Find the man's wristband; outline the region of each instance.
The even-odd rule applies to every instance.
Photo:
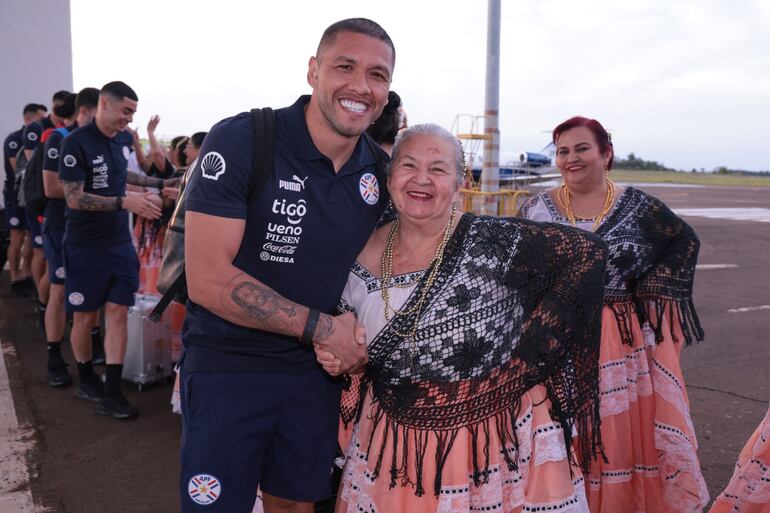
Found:
[[[300,343],[306,345],[312,345],[313,338],[320,315],[320,311],[313,308],[309,308],[309,311],[306,324],[303,331],[301,338],[299,340]]]
[[[116,210],[122,210],[123,208],[123,198],[122,196],[118,196],[116,202]]]

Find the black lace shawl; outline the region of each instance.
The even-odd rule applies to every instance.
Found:
[[[630,345],[632,341],[631,321],[635,314],[640,323],[648,322],[655,333],[657,342],[663,341],[663,317],[678,323],[686,345],[703,340],[704,334],[692,300],[693,283],[700,243],[694,230],[659,200],[629,186],[618,199],[612,212],[594,233],[607,243],[609,250],[605,280],[605,302],[615,314],[623,341]],[[538,200],[546,205],[554,221],[562,223],[568,222],[558,211],[547,192],[543,192],[528,201],[519,212],[522,217],[530,217],[532,208]],[[676,330],[672,329],[673,340],[678,341]]]
[[[471,433],[474,483],[484,482],[489,474],[489,437],[499,438],[508,468],[517,469],[518,447],[515,425],[523,394],[537,384],[543,384],[551,403],[551,414],[562,426],[569,455],[573,426],[577,428],[579,461],[588,462],[600,451],[599,429],[588,429],[599,424],[598,395],[598,359],[606,246],[596,236],[567,227],[518,219],[476,217],[464,214],[446,248],[444,259],[420,317],[413,345],[386,326],[369,345],[369,364],[363,377],[357,378],[343,394],[342,417],[346,423],[359,417],[367,390],[372,389],[374,428],[385,422],[385,439],[375,447],[368,441],[367,456],[376,458],[375,477],[380,473],[385,458],[390,461],[391,486],[413,484],[417,495],[423,494],[422,470],[426,456],[435,457],[436,477],[432,491],[440,493],[442,468],[460,429]],[[414,321],[414,314],[390,321],[397,330],[405,333]],[[412,307],[426,283],[427,271],[402,309]],[[425,455],[430,436],[436,440],[436,454]],[[385,455],[389,440],[393,453]],[[410,440],[416,453],[410,454]]]

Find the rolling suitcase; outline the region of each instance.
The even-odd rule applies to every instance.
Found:
[[[135,298],[135,305],[128,310],[127,330],[128,334],[127,346],[122,376],[124,380],[135,383],[141,391],[145,385],[168,381],[172,375],[171,346],[171,332],[167,319],[163,318],[157,323],[149,321],[146,317],[152,310],[160,298],[160,295],[146,294],[137,294]]]

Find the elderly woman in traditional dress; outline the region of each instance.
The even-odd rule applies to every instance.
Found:
[[[692,301],[693,278],[700,243],[692,228],[658,200],[632,187],[621,188],[608,177],[614,159],[610,134],[595,120],[574,116],[553,130],[557,166],[563,178],[563,184],[534,196],[522,208],[521,215],[529,219],[575,226],[602,238],[609,247],[601,336],[600,377],[601,435],[607,461],[592,465],[588,480],[587,494],[592,513],[639,512],[699,513],[709,500],[696,452],[697,444],[679,360],[682,347],[704,337]]]
[[[337,504],[337,512],[421,512],[518,511],[588,512],[581,472],[574,463],[573,442],[585,462],[594,456],[599,442],[588,427],[598,420],[598,348],[605,248],[598,238],[574,229],[516,219],[488,218],[455,211],[463,173],[462,148],[457,138],[436,125],[417,125],[402,132],[394,147],[387,184],[398,218],[375,231],[351,272],[342,300],[365,327],[370,361],[363,374],[355,375],[343,396],[342,420],[354,427],[347,433],[346,458]],[[330,354],[318,351],[319,361],[334,375],[340,365]]]

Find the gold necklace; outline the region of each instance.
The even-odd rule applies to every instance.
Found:
[[[443,257],[444,250],[451,236],[456,214],[456,206],[453,205],[449,222],[446,227],[441,241],[437,248],[434,256],[428,265],[430,272],[415,305],[411,308],[404,310],[395,310],[390,303],[390,289],[393,270],[394,240],[398,231],[399,219],[395,220],[388,234],[385,249],[381,258],[381,269],[382,281],[381,294],[384,304],[384,315],[389,327],[399,336],[412,341],[417,329],[420,313],[425,302],[429,291],[438,273]],[[405,316],[415,313],[416,317],[414,323],[407,332],[402,332],[392,327],[390,311],[394,317]]]
[[[615,186],[614,182],[608,178],[606,178],[607,188],[607,195],[602,210],[594,219],[592,230],[595,231],[612,208]],[[565,209],[568,221],[574,226],[576,225],[576,218],[571,207],[571,194],[565,183],[562,185],[558,192],[558,198],[560,202]]]

